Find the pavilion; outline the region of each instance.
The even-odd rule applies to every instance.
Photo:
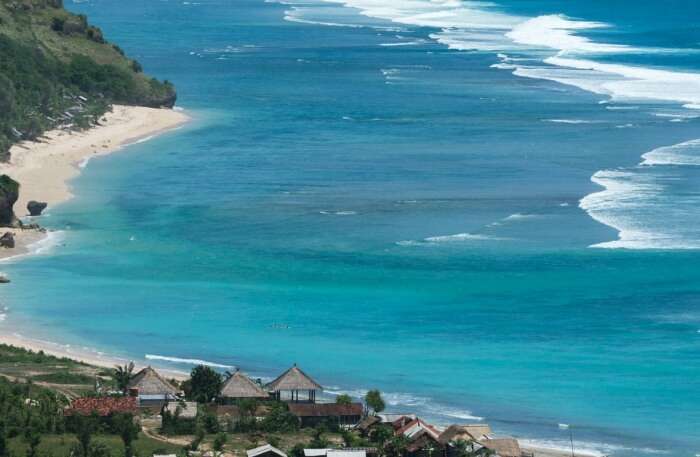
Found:
[[[140,406],[152,406],[161,405],[166,402],[176,400],[179,393],[178,389],[156,372],[153,368],[149,366],[140,371],[133,377],[129,383],[128,388],[130,395],[138,398]]]
[[[262,387],[238,370],[225,381],[221,390],[220,397],[229,400],[257,399],[261,400],[270,398],[269,393],[262,388]]]
[[[322,390],[322,386],[312,379],[295,365],[266,386],[267,390],[270,391],[277,400],[281,400],[295,402],[303,402],[316,403],[316,390]],[[300,397],[300,392],[304,392],[307,394]]]

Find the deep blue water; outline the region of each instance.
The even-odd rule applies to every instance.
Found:
[[[295,361],[333,392],[381,388],[394,411],[415,411],[440,424],[486,419],[497,431],[564,447],[569,439],[556,424],[571,424],[577,446],[616,456],[656,453],[688,457],[700,452],[700,279],[699,144],[685,142],[699,138],[700,105],[700,29],[689,18],[700,17],[697,2],[500,1],[492,6],[467,2],[351,1],[358,9],[312,0],[284,5],[260,0],[140,1],[91,0],[67,7],[85,13],[152,74],[176,82],[182,106],[195,117],[188,127],[91,162],[74,183],[78,198],[50,211],[41,223],[61,231],[60,242],[47,254],[2,267],[14,279],[2,301],[10,308],[4,328],[144,360],[146,354],[235,365],[255,375],[272,376]],[[166,366],[189,370],[190,364],[173,362]]]

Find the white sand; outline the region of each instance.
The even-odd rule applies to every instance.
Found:
[[[91,158],[112,153],[133,142],[177,128],[190,119],[185,113],[173,110],[115,105],[101,120],[99,125],[85,131],[68,133],[60,130],[47,132],[41,142],[26,142],[12,146],[10,163],[0,163],[0,174],[6,174],[20,183],[20,194],[14,209],[18,217],[22,218],[27,215],[26,205],[28,201],[35,200],[48,203],[48,209],[73,197],[69,181],[81,173],[81,165]],[[35,337],[29,338],[12,332],[12,327],[5,325],[0,332],[0,343],[21,347],[61,357],[66,357],[101,367],[112,367],[127,361],[83,348],[79,348],[44,341]],[[8,231],[15,234],[16,247],[12,249],[0,248],[0,262],[33,253],[37,245],[48,236],[45,232],[34,230],[0,228],[0,235]],[[165,370],[168,376],[184,378],[184,373]],[[0,290],[7,285],[0,284]]]
[[[107,113],[97,126],[86,131],[69,133],[59,130],[48,132],[42,142],[25,142],[12,147],[10,163],[0,163],[0,174],[6,174],[20,183],[20,192],[19,199],[15,205],[15,213],[21,218],[27,215],[26,205],[28,201],[35,200],[49,203],[48,209],[71,198],[70,180],[76,177],[81,171],[81,165],[91,158],[117,151],[125,145],[175,128],[187,122],[189,117],[182,112],[173,110],[114,105],[112,112]],[[0,228],[0,232],[11,231],[16,234],[16,249],[0,249],[0,260],[29,253],[29,246],[41,239],[41,235],[34,231],[6,230]]]

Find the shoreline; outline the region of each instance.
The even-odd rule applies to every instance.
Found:
[[[16,215],[21,219],[29,218],[26,207],[27,201],[34,200],[48,203],[47,212],[74,197],[70,181],[78,176],[90,159],[115,153],[133,144],[179,128],[191,119],[186,113],[172,109],[159,109],[133,106],[113,105],[112,110],[103,116],[99,125],[83,131],[68,132],[57,130],[46,132],[41,141],[18,143],[11,148],[11,158],[9,162],[0,164],[0,174],[6,174],[20,183],[20,195],[14,206]],[[16,333],[0,332],[0,343],[25,348],[36,352],[40,351],[59,357],[65,357],[100,367],[111,368],[128,360],[83,348],[30,338]],[[0,265],[40,253],[52,244],[52,239],[61,235],[60,231],[0,227],[0,233],[10,232],[15,234],[15,249],[0,248]],[[164,370],[168,375],[178,378],[185,377],[184,373],[173,370]]]
[[[74,195],[69,182],[79,175],[92,158],[111,154],[131,145],[180,127],[190,119],[187,115],[179,111],[115,105],[100,125],[86,131],[69,133],[61,131],[52,131],[45,134],[46,141],[16,145],[11,150],[12,158],[10,164],[0,164],[0,174],[8,174],[21,184],[20,197],[15,205],[15,210],[19,218],[26,218],[26,204],[30,199],[49,203],[49,212],[54,206],[71,199]],[[18,333],[10,327],[0,331],[0,343],[70,359],[103,368],[112,368],[129,362],[131,358],[117,356],[78,344],[74,345],[48,341]],[[60,236],[60,231],[39,232],[35,230],[0,229],[16,233],[17,246],[14,250],[0,249],[0,264],[40,253],[53,235]],[[534,452],[537,457],[565,457],[569,452],[556,448],[548,448],[526,440],[520,444],[522,449]],[[156,362],[153,366],[166,376],[181,380],[188,379],[189,373],[168,368]],[[151,364],[148,359],[135,359],[136,368],[140,369]],[[576,450],[578,456],[598,456],[603,454]],[[42,335],[30,329],[25,329],[28,335]]]
[[[0,163],[0,174],[6,174],[20,183],[20,195],[14,206],[16,215],[20,218],[28,217],[26,206],[29,201],[34,200],[48,203],[47,211],[51,211],[55,206],[70,200],[74,195],[69,181],[80,175],[82,170],[92,158],[111,154],[137,142],[162,134],[180,127],[190,120],[189,116],[182,111],[131,106],[113,105],[112,111],[105,113],[98,125],[84,131],[69,132],[54,130],[44,134],[41,141],[20,143],[13,146],[10,151],[12,157],[8,163]],[[16,247],[12,249],[0,249],[0,262],[29,255],[34,252],[32,247],[47,238],[46,233],[30,230],[7,228],[0,229],[16,235]]]

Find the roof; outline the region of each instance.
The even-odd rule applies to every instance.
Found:
[[[440,435],[439,440],[441,444],[445,444],[459,440],[468,441],[477,441],[483,439],[492,433],[489,424],[470,424],[468,425],[452,425],[449,427]]]
[[[291,413],[298,417],[328,417],[351,416],[362,416],[364,411],[362,404],[358,403],[345,404],[329,403],[290,403],[288,406]]]
[[[221,397],[232,398],[268,398],[269,394],[256,383],[239,371],[236,371],[223,385],[221,392]]]
[[[91,415],[94,413],[102,417],[109,416],[116,413],[136,413],[138,409],[137,399],[133,397],[84,397],[73,400],[69,408],[65,410],[65,415],[71,416],[76,415]]]
[[[129,389],[138,389],[139,396],[146,395],[169,395],[176,396],[179,392],[177,388],[176,388],[149,366],[141,370],[133,377],[128,386]]]
[[[497,439],[490,439],[479,441],[483,446],[496,452],[497,455],[501,457],[521,457],[522,453],[518,441],[513,438],[499,438]]]
[[[316,382],[307,375],[299,368],[295,365],[266,386],[268,390],[275,392],[279,391],[302,390],[322,390],[322,386]]]
[[[265,444],[265,445],[254,448],[246,451],[248,457],[255,457],[269,453],[273,453],[281,457],[288,457],[285,453],[269,444]]]
[[[416,419],[409,422],[405,425],[397,430],[396,431],[396,435],[404,435],[406,438],[413,439],[425,433],[430,436],[433,440],[438,441],[440,433],[436,428],[420,419]]]
[[[198,406],[196,402],[170,402],[165,406],[165,410],[166,410],[172,414],[175,415],[180,408],[179,417],[185,419],[192,419],[196,417],[197,413]]]
[[[381,422],[380,418],[374,415],[370,415],[363,419],[355,428],[361,431],[366,431],[368,430],[374,425]]]
[[[356,448],[358,449],[349,448],[344,449],[304,449],[304,453],[305,457],[366,457],[367,453],[366,449]]]

